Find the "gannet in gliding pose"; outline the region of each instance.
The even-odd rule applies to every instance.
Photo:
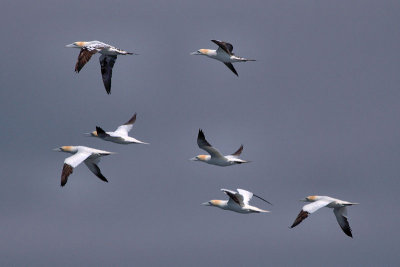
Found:
[[[256,195],[251,192],[241,189],[237,189],[238,192],[233,191],[226,189],[220,189],[229,196],[229,200],[211,200],[202,204],[202,205],[211,206],[217,207],[225,210],[229,210],[240,213],[253,213],[270,212],[265,210],[249,205],[249,202],[252,198],[254,196],[272,205],[271,203],[264,199]]]
[[[115,153],[111,152],[105,151],[83,146],[62,146],[62,147],[54,149],[54,151],[65,152],[73,154],[73,155],[65,159],[62,171],[61,178],[61,186],[64,186],[67,182],[69,175],[72,174],[74,168],[80,164],[80,163],[84,162],[89,169],[93,173],[104,182],[109,182],[103,175],[97,165],[100,161],[100,157],[108,155]]]
[[[236,62],[257,61],[253,59],[248,59],[240,57],[234,55],[233,51],[233,47],[232,44],[225,42],[217,40],[210,40],[219,46],[220,47],[216,50],[208,49],[200,49],[197,51],[191,53],[191,55],[204,55],[222,62],[223,63],[237,76],[238,76],[238,74],[232,64]]]
[[[135,113],[130,120],[125,123],[126,124],[121,125],[113,132],[106,132],[101,128],[98,126],[96,126],[96,131],[94,131],[88,134],[88,135],[93,137],[97,137],[106,141],[108,141],[120,144],[149,144],[136,139],[132,137],[128,136],[128,132],[132,129],[133,125],[136,120],[136,113]]]
[[[250,161],[246,161],[238,158],[241,154],[243,149],[243,145],[241,145],[239,149],[235,152],[233,154],[224,156],[206,140],[203,132],[200,128],[199,130],[197,141],[199,148],[200,148],[208,152],[211,155],[199,155],[189,160],[195,161],[199,161],[214,165],[221,166],[229,166],[237,164],[247,163]]]
[[[75,72],[79,73],[79,72],[83,67],[90,59],[92,55],[96,54],[98,51],[101,55],[99,59],[100,61],[102,78],[107,94],[111,94],[111,87],[112,69],[114,65],[118,55],[131,55],[135,53],[125,51],[99,41],[79,41],[65,46],[72,48],[77,48],[81,49],[78,58],[77,62],[75,66]]]
[[[349,206],[358,204],[360,203],[354,203],[332,198],[328,196],[309,196],[304,199],[300,201],[307,202],[312,202],[304,206],[298,215],[294,222],[290,228],[297,226],[299,224],[312,213],[323,207],[333,208],[333,211],[340,226],[344,233],[350,237],[352,237],[352,231],[348,222],[347,217],[347,211],[346,207]]]

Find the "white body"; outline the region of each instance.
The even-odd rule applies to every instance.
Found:
[[[90,41],[76,42],[65,46],[68,47],[73,48],[77,48],[82,49],[80,48],[85,48],[89,50],[93,50],[96,49],[100,54],[105,55],[109,55],[113,56],[120,55],[125,55],[130,54],[130,53],[124,50],[120,49],[108,44],[95,40],[94,41]]]
[[[105,132],[110,135],[103,138],[98,137],[101,139],[115,143],[122,144],[149,144],[144,142],[143,142],[134,138],[129,136],[119,135],[118,133],[114,132]]]
[[[237,189],[238,192],[233,191],[225,189],[220,189],[231,198],[228,200],[211,200],[201,204],[207,206],[212,206],[217,207],[224,210],[229,210],[235,212],[244,214],[255,213],[264,213],[269,211],[261,209],[257,207],[249,205],[249,201],[253,198],[253,193],[246,190],[241,189]]]
[[[223,167],[235,165],[237,164],[248,163],[248,161],[243,160],[231,155],[225,155],[227,156],[219,155],[212,156],[208,155],[198,155],[190,160],[203,162],[209,164]]]

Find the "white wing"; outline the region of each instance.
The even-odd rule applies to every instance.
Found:
[[[127,136],[129,131],[132,129],[133,125],[136,120],[136,114],[137,116],[136,112],[125,124],[119,126],[115,131],[115,133],[123,136]]]
[[[61,179],[61,186],[65,186],[68,180],[68,178],[72,173],[74,168],[80,164],[82,162],[88,158],[91,154],[92,153],[86,152],[79,152],[69,157],[64,160],[64,165],[62,170]]]
[[[349,236],[352,237],[352,231],[350,227],[349,223],[347,219],[347,211],[346,207],[341,207],[343,208],[334,208],[334,210],[333,211],[340,226],[344,233]]]
[[[247,205],[252,198],[253,197],[253,193],[246,190],[241,189],[237,189],[238,193],[242,196],[243,202],[243,203]]]
[[[333,201],[331,200],[326,200],[322,199],[311,203],[304,206],[303,205],[303,210],[311,214],[312,213],[313,213],[319,209],[326,206]]]
[[[74,168],[77,166],[85,160],[92,154],[88,152],[78,152],[73,155],[69,157],[64,160],[64,163],[69,165]]]
[[[311,203],[304,206],[296,218],[294,222],[290,228],[292,228],[296,226],[302,222],[302,221],[308,217],[308,215],[316,211],[321,208],[326,206],[333,201],[331,200],[322,199]]]

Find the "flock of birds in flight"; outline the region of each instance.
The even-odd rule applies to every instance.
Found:
[[[134,53],[128,52],[98,41],[91,41],[87,42],[75,42],[65,46],[81,49],[75,67],[77,74],[97,51],[101,54],[100,59],[101,72],[103,81],[107,94],[111,94],[111,86],[112,70],[118,55],[133,55]],[[65,186],[74,168],[83,162],[98,178],[107,183],[108,181],[101,172],[98,166],[101,157],[113,154],[113,152],[104,151],[84,146],[63,146],[53,150],[70,153],[74,155],[65,158],[61,176],[61,186]],[[352,238],[352,232],[347,219],[347,211],[346,207],[358,204],[337,199],[326,196],[309,196],[300,201],[311,202],[303,207],[290,228],[295,227],[311,214],[323,207],[332,208],[338,223],[345,234]],[[237,189],[237,192],[226,189],[220,189],[230,198],[227,200],[211,200],[202,204],[207,206],[211,206],[240,213],[263,213],[270,212],[251,205],[249,203],[253,196],[258,198],[272,205],[271,203],[261,197],[243,189]],[[202,130],[199,129],[197,140],[198,146],[210,155],[199,155],[190,159],[222,167],[246,163],[250,162],[239,158],[243,150],[243,145],[236,151],[229,155],[224,155],[207,141]],[[223,62],[237,77],[238,74],[232,63],[251,61],[256,61],[236,56],[233,52],[233,47],[230,43],[217,40],[210,40],[219,46],[216,50],[208,49],[200,49],[190,54],[193,55],[203,55],[217,60]],[[96,130],[86,135],[119,144],[149,144],[129,136],[128,134],[136,120],[136,112],[127,122],[120,126],[114,131],[105,132],[101,127],[96,126]]]

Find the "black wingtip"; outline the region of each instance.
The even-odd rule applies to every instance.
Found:
[[[127,125],[134,124],[136,120],[137,115],[136,111],[133,116],[125,123],[122,125]]]
[[[205,139],[205,136],[202,129],[199,129],[198,136],[199,139]]]

